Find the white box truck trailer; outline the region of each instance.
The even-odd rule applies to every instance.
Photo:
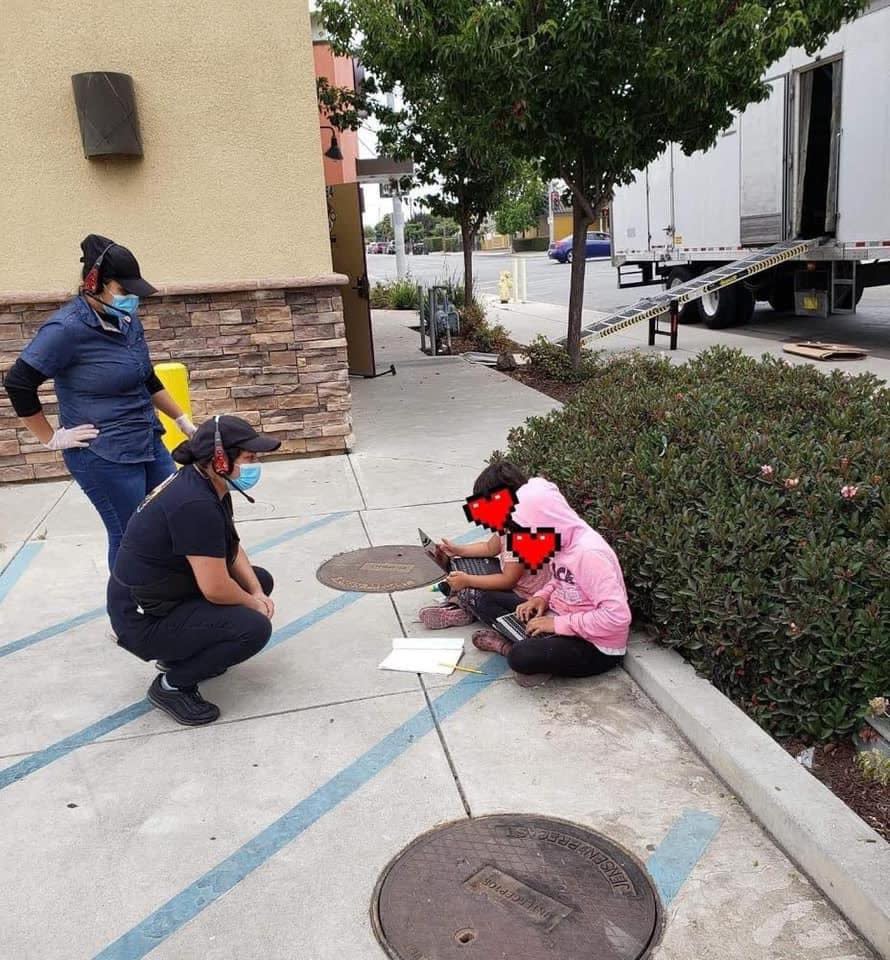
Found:
[[[679,320],[700,318],[710,327],[721,328],[749,320],[757,300],[768,301],[774,309],[808,315],[854,312],[864,287],[890,283],[890,0],[873,0],[867,11],[835,33],[815,57],[800,49],[791,50],[768,72],[769,98],[744,110],[710,150],[687,156],[674,144],[627,185],[616,190],[612,205],[613,260],[621,287],[661,284],[684,293]],[[631,310],[602,327],[599,336],[646,318]]]

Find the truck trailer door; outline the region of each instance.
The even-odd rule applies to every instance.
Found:
[[[647,169],[648,180],[649,238],[649,250],[665,255],[674,247],[674,220],[673,145],[671,144]]]
[[[740,200],[740,236],[742,247],[774,243],[786,239],[786,201],[789,165],[787,128],[788,124],[787,91],[787,77],[780,77],[770,82],[771,92],[765,101],[752,104],[742,113],[739,126],[741,165]]]

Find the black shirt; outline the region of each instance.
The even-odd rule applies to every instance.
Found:
[[[187,557],[194,556],[224,558],[230,566],[238,556],[239,540],[234,524],[231,496],[227,493],[221,499],[210,481],[193,466],[186,466],[150,493],[130,519],[114,565],[113,578],[118,584],[133,588],[138,597],[140,588],[153,588],[148,595],[173,601],[199,596],[200,592]],[[116,596],[123,599],[127,594],[119,591]]]

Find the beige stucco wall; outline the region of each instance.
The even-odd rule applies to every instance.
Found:
[[[147,278],[156,283],[235,281],[243,278],[316,276],[331,271],[308,6],[297,0],[119,0],[94,6],[79,0],[2,0],[0,107],[0,292],[70,289],[78,278],[79,242],[89,231],[109,236],[133,248]],[[116,161],[84,159],[70,76],[97,69],[133,75],[145,154],[142,160]]]

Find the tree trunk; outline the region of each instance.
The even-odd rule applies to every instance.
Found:
[[[473,303],[473,268],[472,259],[475,234],[467,216],[462,216],[460,222],[464,263],[464,303],[467,307]]]
[[[573,237],[567,341],[567,350],[573,366],[577,368],[580,364],[581,354],[581,336],[584,283],[586,267],[586,233],[591,218],[576,199],[573,205]]]

